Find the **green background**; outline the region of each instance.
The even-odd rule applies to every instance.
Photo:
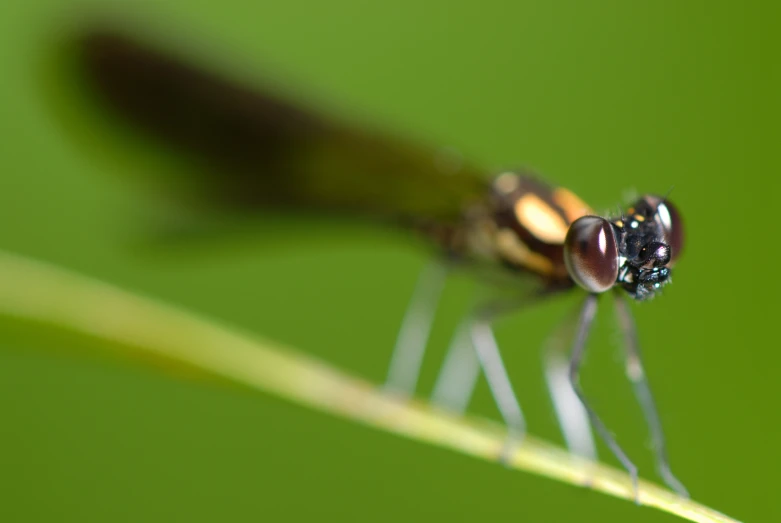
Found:
[[[635,308],[647,366],[666,429],[673,467],[697,500],[745,521],[778,521],[779,458],[778,239],[779,12],[768,3],[698,2],[450,2],[329,0],[325,2],[202,1],[134,3],[132,8],[207,50],[208,58],[251,78],[270,71],[399,132],[456,147],[490,169],[529,164],[601,209],[615,208],[629,191],[671,192],[687,223],[687,248],[663,297]],[[1,521],[245,521],[321,519],[373,521],[433,520],[667,522],[674,517],[597,494],[385,434],[266,396],[182,380],[106,360],[70,357],[64,349],[85,344],[83,339],[42,332],[3,319],[0,325],[0,515]],[[277,224],[253,224],[241,234],[169,249],[145,240],[151,203],[112,162],[99,161],[55,121],[36,76],[43,45],[59,18],[75,10],[72,2],[16,0],[0,8],[0,246],[57,263],[188,308],[295,347],[377,382],[382,380],[399,323],[427,253],[395,233],[364,227],[293,220]],[[534,434],[560,442],[542,377],[538,346],[573,301],[572,296],[500,322],[497,334]],[[655,479],[645,427],[623,375],[609,314],[604,314],[593,337],[583,381],[603,417],[647,477]],[[457,277],[447,289],[424,371],[421,392],[428,392],[455,322],[468,303],[469,283]],[[481,383],[473,410],[496,417],[485,383]]]

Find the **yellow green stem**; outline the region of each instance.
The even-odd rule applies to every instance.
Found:
[[[152,356],[194,367],[208,375],[230,380],[317,409],[377,428],[490,461],[496,461],[503,448],[505,432],[498,424],[475,418],[450,416],[424,403],[401,401],[390,397],[370,383],[340,371],[328,364],[272,342],[225,327],[212,320],[127,292],[114,286],[37,261],[0,251],[0,314],[48,324],[123,345],[139,358]],[[558,447],[528,436],[509,459],[510,467],[632,501],[634,497],[629,477],[623,472],[601,464],[582,460]],[[700,523],[736,523],[733,519],[649,482],[641,481],[639,487],[639,503]]]

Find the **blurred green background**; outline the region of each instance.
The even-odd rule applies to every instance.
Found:
[[[529,164],[602,210],[623,202],[625,190],[667,192],[685,215],[688,233],[686,251],[663,297],[635,308],[648,371],[666,429],[673,468],[697,500],[745,521],[778,521],[779,438],[778,407],[777,260],[779,12],[771,3],[693,2],[469,2],[401,0],[385,4],[347,0],[292,2],[173,0],[126,5],[104,1],[182,33],[213,60],[257,79],[269,70],[401,133],[456,147],[490,169]],[[674,517],[597,494],[385,434],[266,396],[181,380],[109,360],[69,357],[67,350],[87,341],[3,320],[0,324],[0,521],[293,521],[307,519],[378,521],[429,520],[668,522]],[[127,181],[121,166],[98,160],[55,121],[36,74],[56,22],[76,9],[71,1],[5,2],[0,9],[0,247],[64,265],[278,340],[377,382],[382,381],[398,326],[427,253],[396,233],[359,226],[303,221],[248,225],[242,234],[170,248],[148,241],[150,200]],[[610,314],[603,314],[592,341],[583,381],[601,414],[647,478],[655,479],[645,427],[621,368]],[[541,375],[539,347],[549,330],[574,301],[571,296],[499,323],[498,336],[534,435],[561,442]],[[430,389],[453,326],[468,303],[469,282],[457,277],[447,289],[423,375],[422,393]],[[486,387],[481,383],[473,410],[497,417]]]

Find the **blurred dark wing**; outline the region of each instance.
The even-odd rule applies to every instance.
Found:
[[[84,32],[77,44],[78,67],[92,96],[109,106],[114,116],[192,156],[203,168],[196,176],[204,176],[209,200],[235,207],[295,207],[349,212],[408,222],[448,222],[458,219],[466,204],[484,197],[487,181],[479,172],[461,165],[447,165],[436,151],[393,140],[302,108],[255,88],[246,87],[145,44],[124,32],[105,30]]]

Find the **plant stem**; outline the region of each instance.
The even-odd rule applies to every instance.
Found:
[[[349,375],[323,362],[277,344],[224,327],[214,321],[32,259],[0,251],[0,314],[43,323],[123,345],[138,359],[146,360],[151,356],[197,368],[204,374],[225,379],[379,429],[490,461],[496,461],[503,450],[505,430],[497,424],[476,418],[450,416],[425,404],[394,399],[366,381]],[[629,477],[623,472],[608,466],[583,460],[556,446],[527,436],[506,464],[510,467],[628,500],[634,499]],[[649,482],[639,481],[639,503],[700,523],[738,523],[731,518]]]

